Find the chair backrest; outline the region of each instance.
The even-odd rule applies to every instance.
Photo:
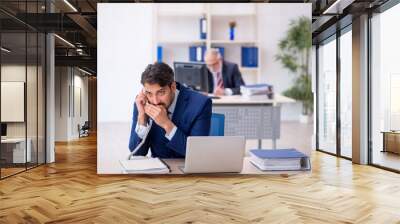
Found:
[[[89,123],[90,125],[89,121],[85,121],[84,126],[83,124],[82,128],[89,129],[90,127]]]
[[[212,113],[211,122],[210,132],[210,136],[224,136],[224,132],[225,116],[224,114]]]

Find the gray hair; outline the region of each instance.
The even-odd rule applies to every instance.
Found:
[[[217,57],[219,59],[223,58],[222,57],[222,56],[218,48],[212,48],[208,49],[205,53],[207,55],[211,55]]]

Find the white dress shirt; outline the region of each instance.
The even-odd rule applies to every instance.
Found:
[[[147,134],[150,131],[151,125],[150,126],[148,122],[146,125],[141,125],[137,122],[136,126],[135,131],[139,138],[144,139]],[[177,98],[178,100],[179,91],[180,90],[176,89],[174,98],[171,104],[168,109],[169,115],[168,113],[168,117],[172,120],[172,116],[174,112],[176,106]],[[174,124],[174,126],[170,133],[166,133],[165,136],[168,140],[171,140],[175,134],[176,132],[177,128]]]

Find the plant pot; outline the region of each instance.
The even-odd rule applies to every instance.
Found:
[[[299,118],[300,123],[308,124],[312,122],[313,117],[311,115],[307,115],[301,114]]]

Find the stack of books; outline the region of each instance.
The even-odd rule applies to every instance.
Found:
[[[158,158],[146,157],[133,157],[133,159],[129,160],[120,160],[120,163],[123,169],[123,172],[127,174],[165,174],[170,172],[169,168],[163,161]]]
[[[258,169],[265,171],[284,171],[309,170],[311,166],[310,165],[310,161],[308,156],[301,152],[295,149],[279,149],[275,150],[259,149],[250,150],[250,162],[254,164]]]
[[[253,85],[249,85],[241,86],[240,89],[242,95],[245,96],[263,95],[267,95],[269,99],[273,97],[273,86],[268,84],[255,84]]]

